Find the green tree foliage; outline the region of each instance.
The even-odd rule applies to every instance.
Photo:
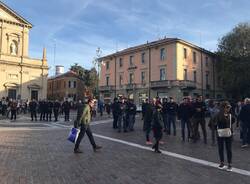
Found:
[[[219,40],[218,51],[217,53],[218,57],[217,67],[218,71],[218,77],[221,81],[222,87],[228,95],[234,98],[240,98],[250,96],[250,23],[242,23],[237,25],[233,30],[224,36]]]
[[[80,79],[84,81],[86,88],[93,93],[95,93],[96,93],[96,89],[98,84],[98,75],[96,69],[94,67],[89,70],[86,69],[76,63],[74,65],[70,67],[70,70],[75,72],[79,77]],[[93,94],[95,95],[97,94]]]

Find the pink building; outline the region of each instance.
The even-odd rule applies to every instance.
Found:
[[[223,94],[218,85],[215,69],[215,65],[216,59],[215,54],[183,40],[175,38],[167,38],[161,40],[148,43],[123,50],[104,57],[100,58],[100,65],[101,69],[99,86],[100,96],[106,101],[112,100],[114,97],[123,96],[134,99],[137,104],[141,104],[142,100],[146,98],[152,98],[157,96],[162,97],[174,97],[178,102],[185,96],[195,96],[199,94],[207,98],[221,98]]]

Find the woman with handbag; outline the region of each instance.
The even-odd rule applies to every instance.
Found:
[[[226,101],[221,103],[221,107],[220,112],[216,115],[215,120],[215,128],[217,131],[217,136],[218,148],[220,160],[220,164],[218,168],[221,169],[225,169],[228,171],[232,171],[232,125],[233,121],[232,120],[232,116],[230,112],[231,108],[231,106],[229,102]],[[224,145],[225,143],[226,151],[227,155],[228,167],[225,166],[224,161]]]

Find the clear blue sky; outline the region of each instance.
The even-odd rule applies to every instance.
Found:
[[[87,68],[92,67],[92,61],[96,54],[96,49],[100,47],[104,55],[132,46],[161,38],[165,37],[177,37],[201,46],[214,52],[217,48],[218,40],[240,22],[246,22],[250,20],[250,0],[208,0],[206,1],[198,0],[102,0],[2,0],[5,3],[33,24],[34,26],[30,33],[30,57],[42,58],[42,49],[45,45],[47,49],[48,61],[51,67],[50,74],[54,73],[54,64],[59,64],[64,65],[66,71],[70,65],[76,62]],[[54,63],[54,46],[56,43],[56,58]]]

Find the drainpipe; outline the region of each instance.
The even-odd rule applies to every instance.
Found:
[[[116,69],[116,55],[114,59],[115,59],[115,83],[114,87],[115,85],[114,93],[114,97],[116,97],[116,80],[117,82],[116,77],[117,74]]]
[[[204,88],[203,83],[204,85],[203,81],[203,77],[204,79],[203,74],[203,55],[202,54],[203,50],[201,47],[201,86],[202,84],[201,90],[201,94],[204,99]]]
[[[151,99],[151,49],[149,46],[149,71],[148,69],[149,73],[149,77],[148,90],[148,98]]]

